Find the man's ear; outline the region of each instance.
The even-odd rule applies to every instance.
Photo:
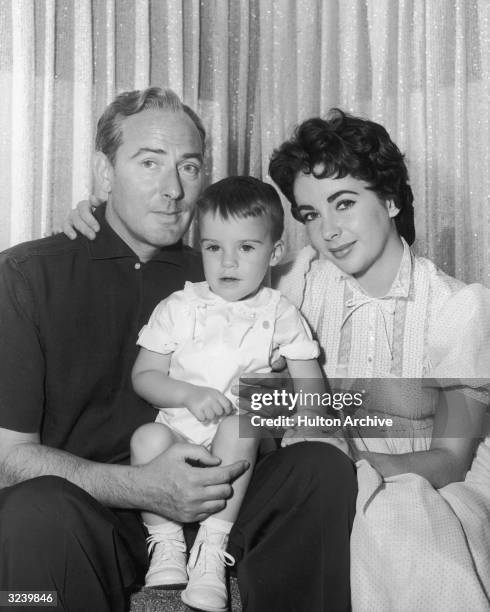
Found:
[[[282,257],[284,252],[284,242],[281,240],[279,240],[275,242],[271,256],[270,261],[270,266],[274,266],[278,264]]]
[[[94,173],[96,188],[101,192],[105,193],[106,197],[112,190],[113,172],[114,172],[113,165],[104,153],[100,151],[97,151],[94,158]]]
[[[399,214],[400,210],[396,205],[394,201],[395,200],[390,199],[385,201],[386,203],[387,210],[390,218],[394,218],[395,217]]]

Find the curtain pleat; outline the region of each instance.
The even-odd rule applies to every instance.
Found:
[[[53,171],[53,138],[55,101],[54,90],[55,62],[55,0],[45,0],[44,31],[44,37],[45,41],[42,80],[43,95],[42,100],[42,143],[40,163],[41,167],[41,195],[40,218],[39,222],[41,234],[44,236],[48,234],[53,224],[51,201],[52,201]]]
[[[92,107],[93,87],[92,27],[91,0],[78,0],[74,4],[74,22],[77,26],[74,30],[73,94],[73,134],[72,141],[73,147],[72,160],[78,171],[72,175],[72,201],[76,201],[80,193],[89,193],[91,189],[91,161],[93,146],[91,139],[86,136],[93,134],[93,111]]]
[[[468,282],[480,281],[490,286],[490,191],[489,114],[490,86],[490,1],[484,0],[42,0],[0,0],[0,86],[6,94],[0,109],[0,189],[3,195],[0,228],[0,248],[49,233],[60,224],[70,207],[90,194],[94,131],[97,118],[116,92],[153,85],[173,88],[202,118],[208,132],[207,183],[231,174],[249,174],[266,179],[270,152],[286,138],[297,123],[312,115],[324,115],[334,106],[371,118],[385,125],[406,156],[415,198],[416,252],[431,258],[446,271]],[[287,214],[285,240],[290,252],[306,244],[304,229]],[[192,230],[187,239],[192,244],[195,238]]]
[[[34,176],[32,170],[34,166],[34,155],[32,139],[32,135],[35,131],[34,120],[35,98],[28,93],[34,91],[34,63],[35,43],[34,10],[33,0],[19,0],[12,4],[12,72],[13,76],[11,90],[11,166],[12,204],[10,212],[10,237],[13,243],[25,240],[31,236],[33,212]]]

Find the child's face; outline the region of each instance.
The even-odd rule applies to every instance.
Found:
[[[260,287],[270,265],[275,265],[279,260],[283,251],[283,241],[272,242],[269,220],[262,217],[230,218],[225,220],[220,215],[209,212],[200,216],[200,240],[205,276],[212,291],[227,301],[238,301],[252,296]]]

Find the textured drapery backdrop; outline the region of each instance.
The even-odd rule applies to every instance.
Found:
[[[282,141],[299,120],[324,113],[334,105],[384,123],[407,157],[416,200],[417,252],[435,260],[446,271],[466,281],[480,281],[490,286],[490,148],[489,121],[490,81],[490,0],[0,0],[0,185],[0,248],[52,232],[72,205],[89,194],[92,188],[91,161],[95,120],[116,92],[153,85],[170,86],[201,114],[209,131],[208,181],[239,173],[265,177],[270,151]],[[291,250],[304,244],[303,229],[289,218],[286,237]]]

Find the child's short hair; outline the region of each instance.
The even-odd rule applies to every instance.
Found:
[[[297,127],[291,138],[273,152],[269,167],[269,174],[276,184],[291,203],[293,216],[299,221],[303,221],[294,198],[294,183],[298,173],[312,174],[318,179],[330,177],[341,178],[349,175],[369,183],[371,189],[383,198],[392,198],[400,212],[394,219],[399,234],[411,245],[415,238],[413,195],[408,180],[408,173],[403,156],[383,126],[374,122],[347,114],[339,109],[331,109],[326,119],[314,118],[305,121]]]
[[[281,238],[284,227],[284,213],[280,198],[275,188],[271,185],[252,177],[238,176],[232,176],[214,183],[204,190],[197,202],[198,217],[207,212],[217,213],[225,220],[231,216],[236,218],[257,217],[269,217],[272,239],[274,243]]]

